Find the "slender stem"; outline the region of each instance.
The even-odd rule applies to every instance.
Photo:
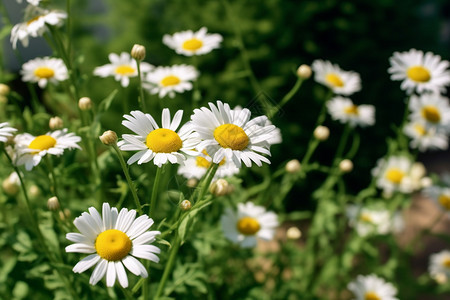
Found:
[[[203,199],[210,185],[219,166],[219,164],[212,163],[208,170],[206,174],[207,174],[204,178],[202,183],[201,185],[201,189],[197,199],[197,201],[199,201]]]
[[[53,163],[50,156],[48,155],[46,155],[45,159],[47,167],[49,172],[49,176],[51,184],[53,194],[57,197],[60,204],[60,207],[63,212],[64,210],[64,206],[66,206],[62,204],[62,200],[59,194],[59,190],[58,188],[56,175],[55,175]]]
[[[173,244],[169,258],[167,262],[160,282],[159,283],[157,291],[154,297],[155,300],[157,300],[161,295],[165,286],[167,280],[170,274],[172,268],[175,261],[176,256],[181,243],[181,240],[179,239],[177,231],[175,231],[174,241]],[[144,297],[144,299],[148,299],[146,298]]]
[[[157,169],[153,186],[152,191],[150,202],[150,207],[149,216],[152,218],[154,218],[154,213],[156,209],[156,205],[158,196],[159,184],[161,177],[163,166],[159,167],[157,167]]]
[[[139,91],[140,94],[139,103],[143,112],[146,113],[147,111],[144,94],[142,83],[141,72],[140,64],[140,60],[136,59],[138,75]]]
[[[137,195],[136,190],[130,176],[127,165],[126,164],[119,149],[116,144],[112,145],[112,146],[116,153],[124,173],[129,187],[138,210],[140,215],[142,215],[143,214],[141,205],[139,199]]]
[[[292,99],[292,98],[297,92],[300,88],[304,80],[303,78],[297,77],[297,80],[295,84],[291,90],[285,95],[278,105],[274,107],[274,109],[269,112],[268,117],[269,119],[273,118],[273,116],[277,114],[280,110],[288,101]]]
[[[408,252],[412,252],[415,249],[417,249],[417,243],[422,240],[423,237],[428,234],[432,232],[433,228],[445,217],[447,213],[446,211],[442,211],[433,221],[428,227],[422,230],[414,237],[406,248]]]

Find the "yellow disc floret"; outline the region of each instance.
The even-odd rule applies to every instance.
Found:
[[[407,71],[407,77],[413,81],[421,83],[427,82],[431,79],[431,75],[429,71],[425,68],[422,66],[411,66]]]
[[[367,223],[372,223],[373,221],[371,216],[369,215],[371,214],[363,213],[362,213],[359,218],[360,221]]]
[[[261,227],[259,223],[255,218],[249,217],[248,216],[240,219],[237,224],[237,229],[241,234],[248,235],[254,235],[259,231]]]
[[[193,39],[187,40],[182,44],[182,48],[185,50],[190,51],[196,51],[202,47],[203,46],[203,42],[201,40],[194,38]]]
[[[148,148],[154,152],[159,153],[166,153],[177,152],[182,146],[182,141],[178,134],[174,131],[169,129],[164,128],[160,128],[152,131],[147,135],[146,140],[146,144]]]
[[[242,128],[236,125],[232,124],[224,124],[217,127],[214,131],[214,137],[217,142],[224,148],[230,148],[233,150],[242,150],[246,148],[249,142],[249,138],[245,132]]]
[[[436,107],[431,105],[427,105],[422,108],[421,113],[423,117],[424,118],[428,121],[432,123],[439,123],[441,119],[441,116],[439,111]]]
[[[50,68],[43,66],[44,67],[39,67],[34,70],[34,74],[36,77],[43,78],[47,79],[50,78],[54,77],[54,70]]]
[[[160,82],[161,85],[165,87],[176,85],[178,85],[181,81],[179,77],[173,75],[169,75],[169,76],[164,77]]]
[[[38,150],[40,151],[47,150],[55,146],[57,141],[56,140],[56,139],[48,135],[39,135],[41,136],[37,136],[29,145],[28,148]]]
[[[336,87],[343,87],[344,85],[344,83],[340,77],[340,76],[334,73],[330,73],[326,75],[325,79],[331,86]]]
[[[128,76],[132,74],[136,71],[134,68],[129,65],[120,65],[115,69],[115,73],[120,75],[127,76]]]
[[[448,258],[445,258],[442,264],[444,265],[442,266],[446,266],[445,267],[450,269],[450,258],[446,257]]]
[[[109,229],[99,234],[96,239],[95,244],[95,248],[99,256],[108,261],[117,261],[122,259],[127,256],[130,251],[132,247],[132,243],[130,239],[124,232],[114,229]]]
[[[207,169],[210,167],[211,163],[211,162],[207,160],[207,159],[202,156],[197,156],[196,159],[196,164],[198,167],[202,167]],[[225,162],[225,156],[220,163],[219,164],[219,165],[223,165]],[[207,150],[203,150],[202,153],[207,156],[209,157],[209,154],[205,151]]]
[[[358,112],[358,107],[356,105],[352,105],[344,108],[344,112],[347,114],[354,115],[358,115],[359,111]]]
[[[374,292],[367,292],[365,295],[364,300],[381,300],[381,298]]]
[[[405,175],[405,173],[401,170],[397,168],[392,168],[387,171],[385,176],[387,180],[388,180],[395,184],[400,184],[402,180]]]
[[[449,195],[441,194],[438,199],[439,202],[446,210],[450,210],[450,197]]]

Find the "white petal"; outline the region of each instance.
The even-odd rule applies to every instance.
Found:
[[[89,282],[90,284],[94,285],[103,278],[106,272],[108,263],[106,260],[102,259],[97,265],[92,274]]]
[[[137,276],[141,276],[145,278],[148,277],[148,274],[144,266],[135,258],[129,255],[122,260],[122,261],[127,269],[131,272]]]
[[[126,272],[123,265],[121,261],[116,261],[115,263],[115,267],[117,275],[118,280],[120,284],[123,288],[127,288],[128,286],[128,280]]]
[[[114,284],[116,279],[116,275],[115,262],[113,261],[109,261],[107,267],[106,280],[106,284],[108,287],[112,287]]]
[[[73,272],[77,273],[81,273],[92,267],[94,265],[100,260],[100,256],[97,254],[91,254],[83,259],[74,266],[73,271]]]

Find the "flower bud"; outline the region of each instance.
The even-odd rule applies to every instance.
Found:
[[[347,173],[353,170],[353,165],[352,161],[348,159],[343,159],[339,164],[339,168],[342,172]]]
[[[55,130],[60,129],[63,127],[63,121],[60,117],[56,116],[51,118],[50,117],[49,123],[49,127],[51,130]]]
[[[92,108],[92,102],[90,98],[88,97],[83,97],[79,99],[78,105],[80,109],[84,111],[89,110]]]
[[[328,127],[320,125],[315,129],[313,133],[315,138],[318,140],[323,141],[327,140],[329,136],[330,132],[328,128]]]
[[[423,177],[422,179],[421,177],[420,183],[422,188],[426,188],[432,186],[433,184],[433,182],[431,178],[429,177]]]
[[[435,274],[433,277],[434,280],[439,284],[446,284],[448,280],[446,274],[444,273],[438,272],[440,273]]]
[[[12,172],[2,183],[2,187],[5,193],[11,196],[13,196],[17,194],[19,190],[20,185],[20,181],[18,176],[16,172]]]
[[[40,196],[40,191],[39,187],[33,184],[34,185],[32,185],[28,188],[28,192],[29,196],[33,198],[38,198],[36,197]]]
[[[312,70],[311,70],[310,66],[303,64],[297,69],[297,74],[300,78],[305,79],[306,79],[310,78],[312,74]]]
[[[224,179],[218,179],[210,185],[209,191],[216,196],[223,196],[228,194],[230,190],[229,187],[229,182]]]
[[[60,205],[57,197],[53,196],[54,197],[49,198],[47,202],[47,206],[50,211],[56,211],[60,209]]]
[[[190,210],[192,206],[190,201],[188,200],[183,200],[180,204],[180,208],[185,211],[189,210],[189,208]]]
[[[140,61],[144,59],[146,55],[146,49],[144,46],[137,44],[135,44],[132,48],[131,52],[131,56],[135,59]]]
[[[0,95],[2,96],[6,96],[10,93],[10,89],[8,85],[1,83],[0,84]]]
[[[103,144],[107,145],[109,145],[107,146],[116,144],[118,139],[117,135],[114,131],[108,130],[109,131],[105,131],[99,138]]]
[[[302,234],[298,227],[293,226],[293,227],[288,228],[288,230],[286,232],[286,237],[291,240],[296,240],[300,238]]]
[[[197,186],[198,182],[199,181],[195,178],[191,178],[187,180],[186,185],[187,187],[191,188],[195,188]]]
[[[291,173],[296,173],[301,170],[301,165],[299,161],[297,159],[293,159],[289,161],[288,161],[285,167],[286,172]]]
[[[70,210],[66,208],[66,209],[63,210],[65,211],[61,211],[60,209],[59,213],[60,219],[63,221],[69,218],[70,218],[71,214]]]

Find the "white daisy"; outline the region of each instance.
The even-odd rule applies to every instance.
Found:
[[[412,121],[405,125],[403,130],[406,135],[411,138],[410,147],[414,149],[419,149],[419,151],[423,152],[427,150],[439,149],[440,150],[446,150],[448,147],[448,137],[444,130],[440,130],[435,127],[427,127],[424,121],[420,120],[416,121]]]
[[[271,139],[276,128],[274,125],[261,125],[261,118],[250,119],[251,112],[245,108],[239,113],[232,113],[228,104],[224,104],[220,101],[217,101],[217,106],[209,102],[210,109],[203,107],[200,109],[195,109],[194,113],[191,117],[193,127],[203,141],[196,148],[200,150],[205,149],[211,155],[214,163],[219,163],[225,156],[227,160],[232,160],[239,169],[242,161],[249,168],[252,164],[252,160],[256,165],[261,166],[262,162],[271,163],[268,159],[257,152],[268,155],[270,155],[268,140]]]
[[[61,59],[57,58],[44,57],[42,58],[36,58],[25,63],[22,66],[21,75],[22,73],[22,80],[25,82],[37,82],[40,88],[45,88],[49,82],[56,84],[67,79],[68,79],[68,71],[64,63]]]
[[[214,49],[219,48],[222,41],[222,36],[219,34],[207,34],[207,27],[202,27],[199,31],[195,32],[189,30],[181,32],[176,33],[172,35],[164,35],[163,39],[163,43],[178,53],[187,56],[198,55],[202,55],[210,52]]]
[[[342,70],[339,66],[328,61],[319,60],[315,60],[312,64],[312,68],[314,72],[315,76],[315,81],[324,85],[328,87],[336,94],[346,95],[350,95],[357,92],[361,89],[361,82],[359,74],[355,72],[351,71],[346,71]]]
[[[186,159],[183,164],[180,165],[177,172],[178,174],[183,176],[187,179],[194,178],[200,180],[206,173],[211,164],[211,158],[204,149],[201,155],[194,157],[190,157]],[[214,179],[222,178],[232,176],[239,173],[240,169],[231,161],[224,158],[219,164],[219,166],[215,174]]]
[[[34,6],[38,6],[41,0],[26,0],[26,2]],[[22,0],[16,0],[17,2],[17,3],[21,4],[22,2]]]
[[[359,126],[363,127],[375,124],[375,107],[371,105],[355,105],[351,99],[342,97],[337,95],[326,103],[327,109],[333,120],[338,120],[342,123],[348,123],[352,127]]]
[[[136,211],[123,208],[118,212],[116,207],[110,208],[109,203],[103,203],[102,212],[102,217],[94,207],[89,207],[89,213],[85,212],[74,220],[74,224],[81,233],[67,233],[66,238],[75,243],[66,247],[65,252],[88,253],[92,253],[76,264],[72,270],[76,273],[81,273],[95,265],[96,266],[90,278],[90,284],[94,285],[106,275],[106,285],[109,287],[113,286],[117,278],[121,286],[125,288],[128,286],[128,279],[124,266],[132,273],[137,276],[148,277],[147,271],[143,264],[135,258],[139,258],[146,259],[158,263],[159,259],[156,254],[160,254],[160,249],[154,245],[150,245],[160,233],[159,231],[147,231],[153,225],[154,221],[146,215],[136,218]]]
[[[390,210],[382,209],[373,209],[359,205],[348,205],[346,209],[346,214],[349,221],[349,225],[354,228],[359,235],[364,237],[373,234],[384,235],[391,232],[396,233],[401,231],[404,227],[403,219],[400,213],[391,214]]]
[[[444,250],[437,253],[430,255],[429,268],[428,267],[429,271],[431,277],[440,282],[446,282],[449,280],[450,276],[450,251],[448,250]]]
[[[425,94],[418,96],[412,95],[410,99],[409,108],[411,112],[410,119],[414,121],[420,120],[424,122],[427,127],[436,127],[440,129],[446,130],[446,132],[450,132],[450,110],[449,99],[438,94]]]
[[[431,198],[439,207],[442,211],[450,212],[450,189],[449,187],[445,187],[434,185],[429,187],[424,190],[424,194]]]
[[[373,274],[365,276],[359,274],[356,279],[348,284],[347,288],[352,292],[355,297],[354,300],[399,300],[396,298],[397,290],[391,283],[385,281],[384,279],[380,278]]]
[[[193,86],[191,82],[192,81],[196,80],[199,74],[193,66],[185,65],[172,65],[174,66],[158,67],[148,73],[144,79],[143,86],[152,94],[158,94],[161,99],[167,95],[172,98],[175,96],[175,92],[180,93],[191,90]]]
[[[414,190],[414,186],[412,181],[410,177],[410,173],[413,163],[408,157],[404,156],[391,156],[388,158],[381,158],[377,161],[377,165],[372,171],[372,176],[377,177],[376,181],[377,187],[381,188],[385,194],[390,194],[397,191],[405,193],[409,193]]]
[[[131,77],[137,77],[138,73],[136,60],[132,58],[128,52],[122,52],[120,56],[114,53],[110,53],[108,57],[111,63],[95,68],[93,73],[97,76],[104,77],[114,76],[115,80],[121,82],[122,87],[127,87],[129,83]],[[140,70],[142,75],[150,71],[155,67],[145,62],[140,62]]]
[[[61,26],[63,24],[63,20],[67,18],[67,14],[65,12],[44,10],[38,7],[36,7],[27,21],[17,24],[12,28],[11,33],[10,41],[14,49],[16,49],[19,39],[24,47],[27,47],[29,43],[29,37],[36,37],[41,36],[48,30],[47,25],[57,26]]]
[[[416,49],[412,49],[407,52],[395,52],[390,59],[391,67],[387,70],[391,75],[391,80],[402,80],[401,89],[405,90],[410,95],[415,89],[418,93],[422,93],[426,91],[439,92],[446,92],[446,86],[450,85],[450,71],[448,70],[449,62],[441,59],[441,57],[430,52],[424,53]]]
[[[12,133],[16,131],[17,131],[17,129],[10,127],[8,122],[2,122],[4,123],[0,123],[0,142],[5,142],[9,139],[7,138],[13,135]]]
[[[221,218],[221,224],[225,237],[234,243],[238,244],[243,248],[255,247],[257,243],[257,239],[272,240],[275,234],[275,230],[278,225],[277,215],[272,212],[267,212],[264,207],[255,205],[251,202],[244,203],[238,203],[238,209],[236,213],[232,208],[227,208]]]
[[[123,125],[138,135],[122,134],[122,140],[118,144],[121,150],[126,151],[140,151],[129,158],[128,164],[132,164],[137,161],[138,164],[146,163],[153,160],[154,164],[160,167],[168,162],[182,164],[186,159],[186,155],[191,155],[195,156],[199,153],[193,150],[199,142],[197,134],[193,132],[189,123],[182,126],[178,132],[176,131],[181,122],[183,111],[179,110],[175,115],[171,123],[170,112],[167,108],[162,111],[162,128],[159,127],[151,115],[138,111],[133,111],[128,115],[123,115],[126,120],[122,121]]]
[[[56,156],[62,155],[65,149],[72,149],[74,148],[81,149],[77,143],[81,141],[81,138],[73,133],[67,133],[67,129],[66,129],[49,132],[44,135],[36,136],[26,133],[17,135],[14,140],[18,157],[16,164],[19,165],[25,165],[26,170],[31,170],[34,166],[38,165],[41,160],[47,153]]]

